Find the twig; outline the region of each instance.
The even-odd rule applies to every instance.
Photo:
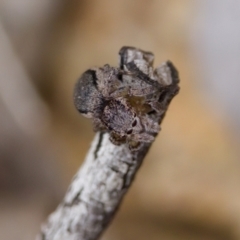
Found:
[[[51,214],[47,222],[42,228],[41,233],[37,239],[42,240],[97,240],[111,221],[121,202],[125,194],[129,188],[133,180],[136,173],[151,145],[152,141],[147,143],[141,143],[139,147],[134,151],[129,149],[129,144],[114,145],[109,139],[109,132],[103,131],[99,131],[96,135],[90,150],[83,165],[73,179],[64,199],[55,212]],[[172,64],[168,62],[155,74],[162,75],[161,82],[167,77],[166,81],[169,88],[161,98],[159,97],[164,105],[161,114],[154,112],[151,118],[160,123],[172,98],[179,91],[178,82],[178,76],[176,71]],[[126,48],[129,50],[145,54],[143,51],[132,48]],[[125,59],[132,55],[126,52],[121,56]]]
[[[84,164],[74,178],[65,198],[56,211],[51,215],[47,224],[42,229],[42,239],[62,240],[65,239],[73,240],[82,239],[97,239],[109,223],[117,209],[123,197],[130,185],[138,168],[140,166],[149,146],[145,146],[133,155],[127,145],[117,146],[110,142],[108,133],[97,133],[94,140],[91,148],[87,156]]]

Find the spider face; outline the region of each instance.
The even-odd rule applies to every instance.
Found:
[[[128,143],[131,149],[137,148],[142,142],[152,142],[155,136],[159,131],[159,118],[161,120],[171,99],[176,95],[179,89],[178,84],[178,75],[176,70],[170,62],[166,62],[154,70],[152,66],[154,57],[150,52],[146,52],[132,47],[124,47],[119,51],[120,59],[120,68],[112,67],[106,64],[101,68],[92,68],[83,73],[76,85],[74,92],[74,103],[79,112],[85,116],[91,118],[96,131],[105,131],[109,132],[111,141],[117,145],[124,143]]]
[[[111,99],[108,103],[104,108],[101,116],[100,117],[103,123],[109,131],[114,130],[116,134],[122,136],[126,134],[130,134],[130,132],[132,129],[133,121],[134,123],[136,115],[133,110],[133,109],[126,105],[120,100]]]

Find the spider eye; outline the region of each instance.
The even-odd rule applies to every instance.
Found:
[[[132,124],[132,127],[135,127],[137,123],[137,120],[135,119]]]
[[[129,130],[125,133],[130,134],[134,131],[131,129]]]

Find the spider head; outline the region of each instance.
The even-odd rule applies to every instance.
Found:
[[[135,116],[136,116],[132,109],[127,105],[125,101],[118,100],[114,99],[110,99],[106,104],[103,110],[101,117],[101,119],[104,124],[108,130],[112,131],[116,134],[120,136],[123,136],[129,133],[129,128],[134,120]]]

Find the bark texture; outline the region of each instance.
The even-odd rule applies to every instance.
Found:
[[[149,148],[149,144],[144,144],[138,152],[131,152],[126,144],[119,146],[114,145],[110,142],[108,133],[97,133],[85,161],[83,165],[75,176],[70,186],[64,199],[55,212],[51,214],[47,222],[42,228],[41,233],[37,239],[46,240],[90,240],[97,239],[109,223],[114,215],[124,195],[131,184],[136,173]]]

